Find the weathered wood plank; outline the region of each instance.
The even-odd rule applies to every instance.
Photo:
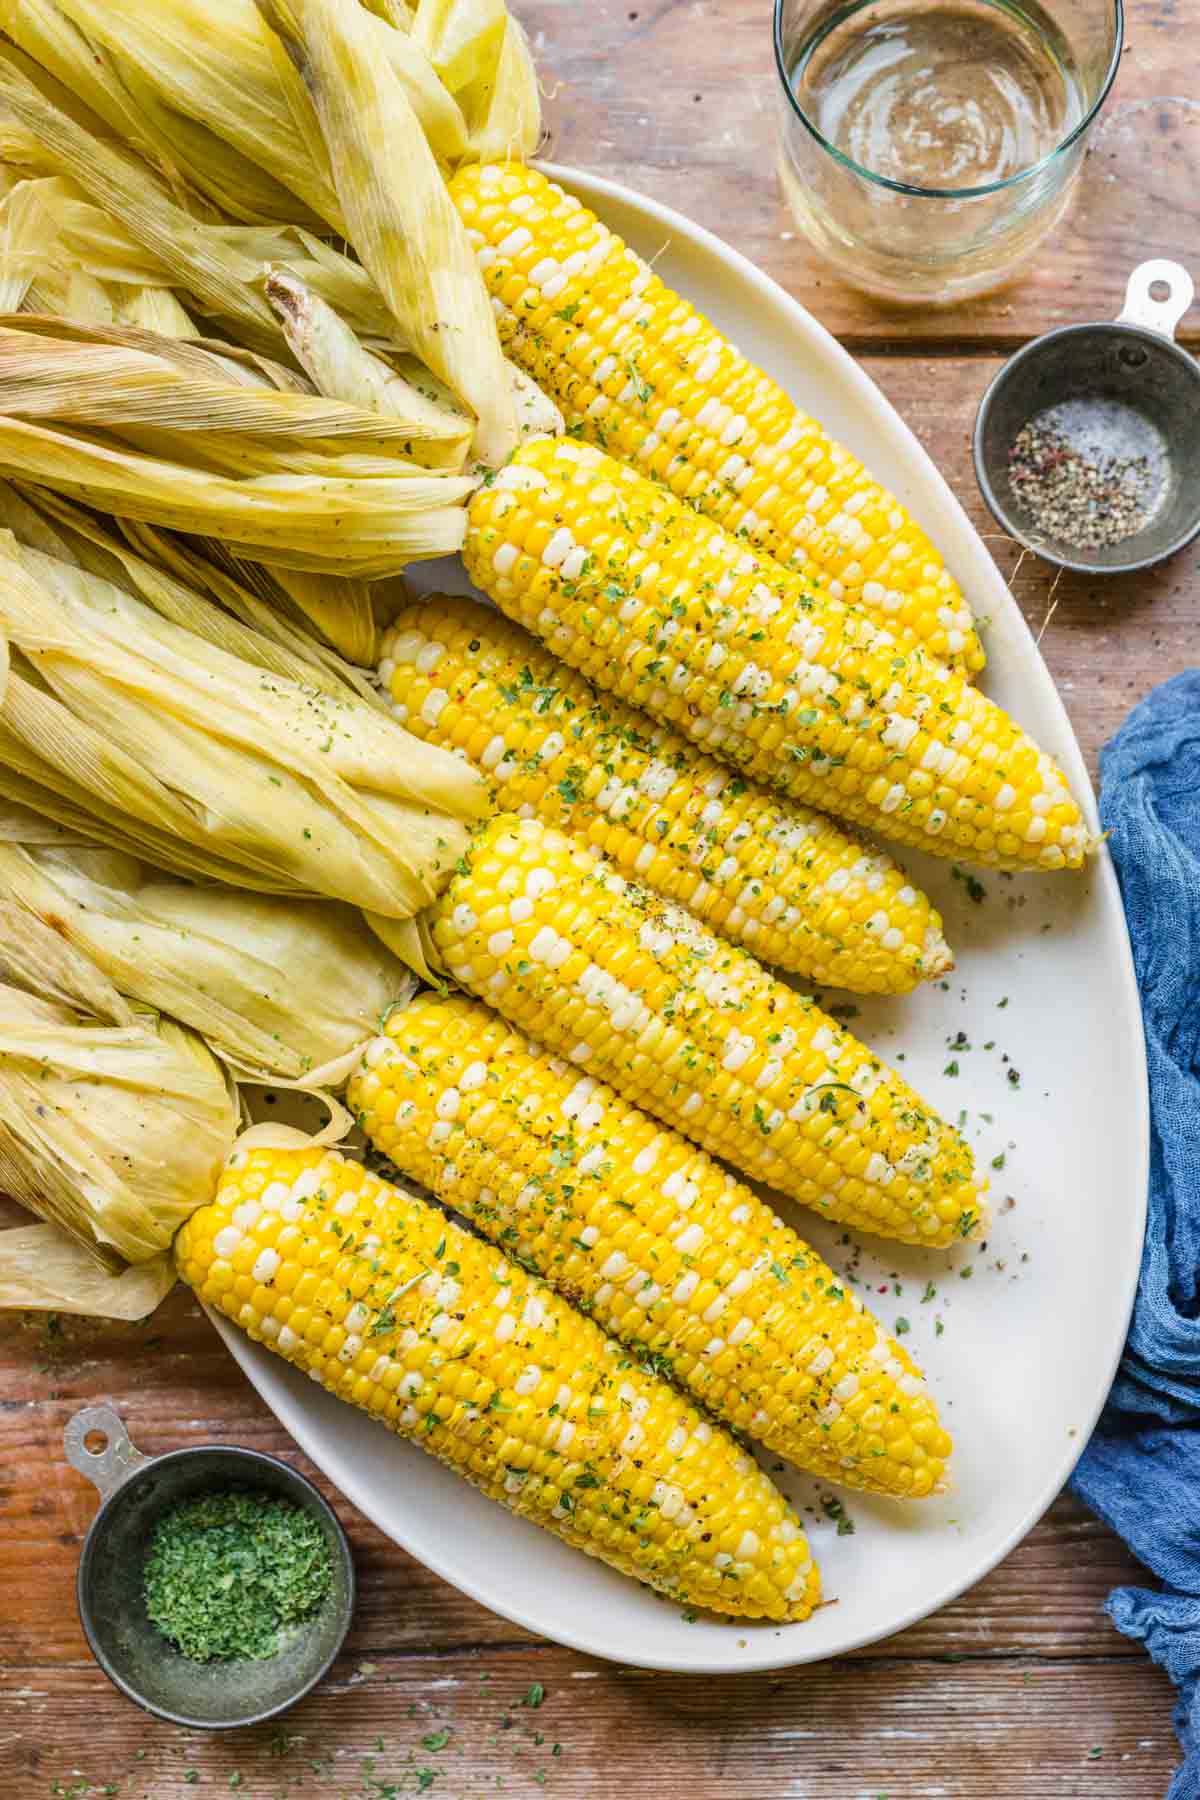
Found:
[[[1200,199],[1179,179],[1173,205],[1122,208],[1114,222],[1112,196],[1093,165],[1085,168],[1076,209],[1041,252],[1033,271],[998,292],[943,310],[889,306],[856,294],[810,256],[782,200],[774,163],[778,86],[773,62],[769,0],[595,0],[584,9],[563,0],[522,0],[519,10],[531,31],[548,96],[549,153],[566,162],[612,178],[676,208],[724,237],[812,309],[837,336],[858,345],[890,343],[909,351],[917,340],[1011,346],[1040,331],[1078,319],[1115,317],[1131,267],[1151,254],[1186,258],[1200,231]],[[1153,0],[1132,0],[1121,70],[1103,117],[1153,96],[1179,94],[1179,30],[1174,9]],[[1144,164],[1162,170],[1148,118]],[[1200,338],[1200,311],[1193,311],[1186,332]],[[1102,220],[1093,215],[1101,198],[1107,207]]]
[[[62,1427],[79,1405],[107,1396],[117,1400],[139,1445],[150,1452],[225,1439],[291,1458],[328,1493],[351,1531],[362,1580],[353,1647],[364,1656],[386,1651],[439,1650],[534,1639],[453,1590],[385,1539],[313,1470],[247,1383],[194,1302],[181,1287],[144,1328],[67,1320],[54,1332],[42,1321],[0,1316],[0,1588],[0,1661],[69,1665],[87,1657],[74,1609],[73,1582],[79,1546],[95,1509],[91,1487],[67,1466],[61,1450]],[[1099,1607],[1112,1584],[1140,1580],[1138,1567],[1114,1538],[1071,1499],[1064,1497],[1016,1553],[981,1586],[871,1655],[922,1656],[942,1653],[1140,1656],[1102,1618]]]
[[[88,1655],[75,1614],[73,1581],[81,1542],[95,1509],[91,1487],[67,1466],[61,1452],[62,1426],[79,1404],[110,1394],[117,1398],[138,1444],[151,1451],[224,1439],[284,1456],[313,1477],[336,1505],[352,1537],[362,1585],[351,1649],[364,1656],[425,1650],[442,1652],[535,1639],[462,1596],[385,1539],[316,1473],[244,1381],[205,1321],[200,1325],[211,1341],[187,1352],[196,1380],[168,1385],[165,1370],[157,1382],[120,1386],[121,1359],[92,1358],[89,1376],[56,1390],[59,1398],[28,1401],[0,1410],[0,1468],[4,1468],[0,1541],[0,1663],[68,1667],[85,1661]],[[871,1658],[945,1655],[1075,1657],[1099,1652],[1115,1659],[1140,1659],[1141,1653],[1113,1631],[1099,1610],[1111,1585],[1145,1578],[1119,1543],[1069,1497],[1063,1497],[1019,1549],[979,1587],[888,1644],[862,1653]],[[189,1341],[172,1321],[171,1336]]]
[[[527,1730],[540,1729],[565,1750],[547,1763],[547,1790],[598,1800],[644,1782],[650,1756],[663,1792],[797,1800],[912,1800],[940,1793],[961,1800],[1081,1795],[1149,1800],[1162,1792],[1175,1757],[1167,1684],[1100,1614],[1105,1592],[1140,1575],[1121,1546],[1070,1499],[1061,1499],[1021,1547],[978,1588],[899,1638],[826,1668],[742,1681],[631,1677],[541,1644],[432,1577],[334,1496],[351,1532],[361,1578],[361,1605],[339,1676],[286,1722],[305,1741],[282,1759],[270,1755],[271,1732],[189,1739],[145,1720],[112,1692],[91,1663],[75,1618],[73,1580],[80,1541],[94,1510],[91,1491],[61,1458],[61,1426],[82,1401],[111,1395],[147,1450],[227,1438],[303,1460],[248,1386],[191,1299],[180,1291],[142,1328],[66,1320],[57,1333],[40,1320],[0,1314],[0,1596],[0,1795],[52,1792],[52,1782],[117,1782],[121,1800],[226,1791],[235,1772],[252,1800],[272,1800],[304,1777],[300,1793],[379,1800],[403,1773],[401,1793],[418,1791],[417,1767],[443,1768],[430,1792],[461,1800],[496,1791],[497,1775],[526,1800],[538,1789]],[[1043,646],[1093,768],[1097,750],[1135,697],[1194,659],[1200,615],[1194,552],[1137,581],[1098,583],[1062,578],[995,536],[991,543],[1035,631],[1047,620]],[[992,533],[970,475],[969,427],[994,354],[869,357],[865,363],[934,455],[982,530]],[[449,1705],[463,1750],[451,1760],[418,1750],[420,1737],[443,1727],[424,1707]],[[498,1731],[498,1707],[535,1681],[547,1687],[546,1708]],[[383,1788],[366,1787],[359,1761],[381,1733],[388,1747],[375,1772]],[[527,1731],[520,1759],[507,1747]],[[19,1217],[0,1202],[0,1225]],[[333,1759],[315,1772],[305,1757]]]
[[[7,1766],[13,1794],[48,1794],[87,1781],[91,1797],[112,1782],[121,1800],[185,1800],[232,1791],[259,1800],[296,1792],[322,1800],[392,1800],[426,1790],[434,1800],[478,1800],[501,1791],[528,1800],[541,1792],[567,1800],[623,1800],[632,1791],[715,1800],[913,1800],[942,1795],[949,1800],[1060,1800],[1064,1796],[1117,1800],[1161,1794],[1177,1757],[1167,1722],[1166,1681],[1148,1664],[1093,1660],[1027,1667],[917,1661],[839,1662],[770,1677],[693,1680],[624,1672],[549,1647],[440,1660],[422,1656],[344,1659],[324,1685],[276,1726],[204,1737],[138,1718],[94,1668],[56,1672],[17,1666],[0,1675],[0,1772]]]

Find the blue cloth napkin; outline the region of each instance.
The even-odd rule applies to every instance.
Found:
[[[1106,1608],[1120,1631],[1141,1641],[1181,1690],[1174,1720],[1186,1755],[1167,1800],[1200,1800],[1200,1154],[1200,673],[1199,668],[1166,682],[1137,707],[1101,755],[1101,815],[1121,884],[1141,996],[1147,1047],[1151,1113],[1151,1160],[1147,1234],[1134,1312],[1124,1356],[1102,1418],[1071,1480],[1076,1493],[1120,1535],[1161,1584],[1161,1591],[1126,1586],[1111,1593]]]

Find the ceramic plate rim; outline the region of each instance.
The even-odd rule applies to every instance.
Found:
[[[263,1376],[259,1349],[224,1318],[205,1308],[224,1341],[258,1393],[306,1454],[374,1525],[441,1577],[496,1614],[544,1638],[580,1652],[674,1673],[749,1673],[797,1666],[838,1656],[896,1634],[947,1605],[993,1570],[1033,1528],[1064,1485],[1101,1411],[1121,1354],[1135,1295],[1146,1216],[1149,1163],[1149,1116],[1144,1044],[1140,1029],[1135,1031],[1134,1058],[1140,1076],[1136,1120],[1126,1124],[1142,1177],[1127,1219],[1128,1259],[1124,1292],[1106,1362],[1076,1439],[1051,1466],[1035,1497],[1005,1538],[982,1554],[978,1564],[878,1628],[856,1631],[835,1647],[805,1651],[803,1629],[787,1633],[786,1648],[764,1645],[749,1656],[703,1653],[691,1659],[600,1647],[586,1633],[557,1623],[548,1630],[543,1609],[496,1605],[485,1579],[469,1580],[437,1554],[411,1549],[393,1523],[386,1523],[356,1470],[322,1454],[317,1427],[287,1388]],[[790,325],[861,399],[880,426],[934,485],[955,527],[950,544],[944,529],[938,535],[952,562],[968,556],[993,614],[1004,613],[1008,627],[1026,638],[1030,673],[1045,703],[1058,715],[1060,755],[1093,829],[1098,829],[1095,795],[1067,712],[1025,620],[961,504],[920,443],[872,379],[803,306],[739,252],[677,211],[614,181],[543,160],[538,167],[602,212],[606,200],[638,212],[646,221],[725,264],[753,302],[783,312]],[[1139,1024],[1140,1004],[1116,875],[1106,848],[1095,859],[1106,907],[1115,908],[1120,926],[1120,968],[1112,973]]]

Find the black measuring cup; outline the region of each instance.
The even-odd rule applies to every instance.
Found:
[[[349,1546],[339,1521],[312,1483],[287,1464],[263,1453],[233,1446],[204,1446],[148,1457],[134,1447],[119,1415],[111,1406],[95,1405],[76,1413],[64,1429],[64,1446],[68,1462],[97,1486],[103,1502],[86,1536],[77,1573],[79,1618],[97,1661],[116,1687],[152,1714],[186,1727],[220,1729],[260,1723],[291,1707],[324,1676],[343,1644],[353,1611],[356,1581]],[[317,1522],[327,1541],[335,1571],[330,1591],[313,1618],[294,1627],[280,1650],[269,1658],[202,1663],[183,1655],[158,1630],[148,1616],[144,1596],[143,1561],[149,1537],[159,1518],[177,1503],[220,1487],[256,1490],[300,1504]]]
[[[1055,565],[1087,573],[1123,573],[1152,566],[1187,545],[1200,531],[1200,364],[1174,341],[1174,331],[1195,298],[1192,277],[1178,264],[1161,258],[1141,263],[1130,276],[1122,311],[1116,321],[1067,326],[1039,337],[1009,358],[989,386],[979,407],[974,436],[975,471],[984,500],[1000,525],[1016,540]],[[1118,543],[1082,549],[1053,538],[1032,519],[1013,486],[1008,455],[1021,430],[1039,415],[1066,402],[1084,410],[1102,450],[1116,457],[1143,454],[1158,472],[1158,490],[1139,528]]]

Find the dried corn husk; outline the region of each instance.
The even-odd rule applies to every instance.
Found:
[[[419,418],[389,417],[324,396],[271,386],[198,347],[119,325],[89,329],[76,319],[11,314],[0,316],[0,410],[14,418],[65,422],[92,431],[104,430],[139,446],[153,435],[205,447],[210,440],[243,440],[238,453],[254,472],[272,473],[292,445],[311,450],[344,468],[347,451],[407,467],[409,443],[439,428]]]
[[[153,144],[103,48],[89,43],[54,0],[0,0],[0,28],[23,55],[15,60],[39,88],[89,129],[98,126],[125,140],[142,155],[153,158]]]
[[[77,20],[59,0],[0,0],[0,26],[29,56],[143,157],[166,175],[176,195],[186,204],[191,192],[237,218],[312,221],[318,215],[298,201],[293,192],[211,130],[206,124],[169,106],[129,53],[133,41],[106,41],[86,28],[85,7]],[[142,9],[142,27],[153,21],[155,10]]]
[[[163,569],[170,569],[193,591],[210,594],[229,612],[300,662],[310,665],[306,674],[293,676],[335,694],[349,690],[379,710],[390,710],[365,670],[372,665],[377,634],[373,589],[365,583],[329,575],[305,576],[289,571],[272,571],[236,556],[216,540],[185,539],[149,526],[121,520],[121,529],[130,544]]]
[[[418,0],[411,33],[458,102],[467,121],[469,153],[478,160],[529,157],[535,150],[542,126],[536,74],[523,33],[501,0]]]
[[[541,107],[536,68],[524,30],[513,16],[507,18],[501,51],[490,93],[485,88],[472,103],[469,151],[477,161],[527,160],[535,154],[542,135]]]
[[[413,20],[412,37],[422,47],[446,88],[456,96],[492,85],[501,51],[507,14],[503,0],[419,0]]]
[[[134,239],[149,250],[177,284],[187,289],[205,310],[235,319],[243,340],[269,352],[278,347],[280,335],[269,305],[254,289],[258,266],[179,206],[137,157],[90,133],[44,95],[11,58],[0,56],[0,113],[10,115],[34,145],[44,169],[72,179],[101,208],[118,218]],[[21,155],[9,132],[4,147],[7,156]]]
[[[413,455],[429,466],[462,468],[473,423],[455,404],[452,396],[417,366],[410,376],[402,372],[407,359],[386,360],[366,348],[347,324],[291,270],[272,270],[265,290],[279,317],[291,350],[319,392],[363,408],[406,419],[422,419],[430,436],[413,444]],[[505,367],[515,406],[519,439],[563,433],[564,422],[561,412],[526,373],[506,358]]]
[[[359,0],[365,10],[406,34],[411,32],[415,8],[416,0]]]
[[[193,228],[200,245],[211,239],[212,255],[223,262],[228,276],[247,282],[256,295],[268,265],[283,264],[324,300],[366,341],[389,350],[405,350],[398,326],[367,272],[357,263],[300,227],[230,226],[197,222]],[[105,284],[157,287],[178,286],[201,309],[202,304],[237,331],[239,312],[234,304],[216,308],[210,281],[201,295],[194,292],[185,264],[169,264],[149,249],[122,221],[87,197],[76,183],[60,176],[39,182],[41,196],[56,225],[64,252],[82,269]]]
[[[367,581],[351,579],[320,572],[275,567],[258,570],[260,591],[271,596],[278,607],[280,595],[302,616],[309,628],[350,663],[365,668],[373,665],[378,637],[371,587]],[[254,566],[240,559],[234,559],[246,578]]]
[[[319,392],[361,409],[393,417],[413,427],[414,451],[428,465],[462,470],[474,422],[455,407],[430,398],[362,344],[350,326],[297,276],[285,269],[275,269],[267,279],[266,293],[278,316],[292,352]]]
[[[252,0],[156,0],[149,8],[143,0],[59,0],[62,7],[93,44],[104,45],[124,68],[135,68],[142,79],[178,115],[202,122],[206,129],[237,148],[245,160],[303,198],[309,208],[336,230],[342,227],[323,156],[304,157],[303,119],[297,120],[298,82],[274,57]],[[462,114],[416,43],[381,20],[368,15],[371,54],[394,72],[436,154],[450,160],[462,154],[467,138]],[[263,216],[286,217],[280,210]]]
[[[113,582],[147,602],[165,618],[196,633],[217,648],[300,685],[316,687],[333,698],[354,697],[386,712],[386,704],[365,672],[329,650],[296,623],[282,589],[261,600],[254,589],[208,561],[181,540],[147,527],[127,526],[122,537],[108,531],[94,515],[43,489],[21,492],[0,481],[0,527],[11,530],[20,542]],[[325,578],[338,598],[361,585]],[[366,589],[369,639],[374,639],[374,616]],[[251,575],[263,574],[255,565],[245,565]]]
[[[160,335],[186,339],[199,336],[196,325],[171,289],[165,286],[140,285],[130,288],[119,298],[118,318],[121,323]]]
[[[46,923],[90,960],[126,998],[170,1015],[199,1033],[242,1078],[267,1082],[340,1084],[388,1010],[412,997],[413,979],[352,909],[330,902],[278,898],[166,880],[129,857],[92,846],[48,847],[0,838],[0,897]]]
[[[464,822],[485,811],[481,784],[459,759],[416,741],[381,713],[268,673],[168,621],[122,587],[0,535],[0,620],[19,656],[0,707],[0,794],[75,831],[192,878],[224,880],[259,891],[326,896],[402,918],[422,908],[438,892],[467,838]]]
[[[401,83],[372,49],[371,17],[353,0],[259,0],[303,78],[324,137],[350,242],[422,361],[477,418],[474,452],[491,467],[504,462],[516,443],[515,413],[490,303],[462,225]]]
[[[224,541],[246,557],[282,568],[374,581],[397,574],[413,559],[451,554],[461,547],[465,529],[464,501],[475,483],[468,479],[431,472],[383,475],[359,459],[356,473],[282,473],[235,478],[83,437],[73,432],[0,416],[0,476],[47,487],[117,516]]]
[[[224,122],[235,131],[223,140],[237,151],[242,164],[270,176],[273,185],[300,199],[308,216],[326,219],[336,203],[326,170],[299,156],[288,96],[272,63],[261,24],[249,0],[198,0],[194,6],[155,0],[152,6],[121,7],[118,0],[96,7],[67,0],[0,0],[0,22],[7,34],[151,163],[157,160],[153,123],[141,116],[122,78],[121,67],[131,65],[181,120],[198,120],[220,140]],[[198,109],[185,103],[193,94],[204,96]],[[196,171],[180,171],[191,181]],[[279,211],[262,216],[287,217]]]
[[[52,261],[58,241],[58,230],[52,214],[46,206],[44,189],[50,184],[37,180],[21,180],[0,200],[0,311],[15,312],[21,307],[32,284]]]
[[[143,1264],[123,1265],[115,1273],[97,1263],[92,1254],[57,1225],[41,1224],[0,1231],[0,1309],[38,1310],[134,1322],[151,1315],[177,1281],[171,1252],[163,1251]]]
[[[427,468],[409,455],[426,431],[445,428],[419,417],[399,420],[300,390],[298,378],[252,353],[179,341],[115,324],[90,327],[76,320],[8,314],[0,323],[0,463],[5,473],[63,491],[122,516],[221,538],[251,557],[320,575],[367,580],[393,574],[414,555],[436,555],[458,546],[465,521],[461,505],[472,485],[453,472]],[[327,634],[335,645],[353,658],[372,645]],[[310,582],[301,581],[293,598],[311,617]]]
[[[64,1230],[115,1274],[124,1263],[146,1262],[168,1248],[178,1226],[210,1196],[239,1126],[239,1108],[233,1084],[201,1039],[168,1019],[132,1012],[112,989],[110,1005],[99,1013],[82,993],[73,1003],[40,997],[42,969],[59,990],[70,992],[80,961],[78,953],[25,911],[0,906],[0,961],[11,977],[0,986],[0,1185],[23,1205]]]

